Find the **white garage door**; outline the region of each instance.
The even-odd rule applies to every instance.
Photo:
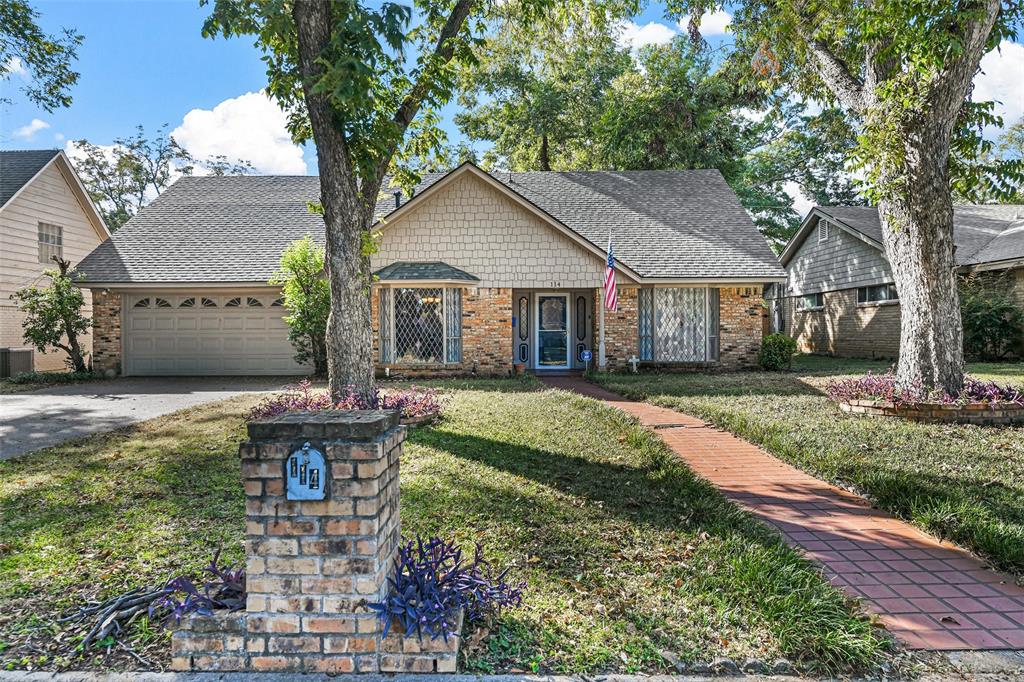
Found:
[[[125,303],[124,370],[126,375],[291,375],[308,373],[308,368],[295,362],[295,352],[287,337],[288,330],[283,318],[285,311],[276,295],[168,294],[127,295]]]

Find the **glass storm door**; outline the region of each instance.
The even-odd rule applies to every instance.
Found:
[[[536,357],[537,369],[566,369],[570,366],[568,351],[568,294],[538,294],[536,307],[537,313],[537,350]]]

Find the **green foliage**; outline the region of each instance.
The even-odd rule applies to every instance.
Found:
[[[767,336],[763,339],[758,359],[759,364],[764,370],[775,371],[791,368],[793,356],[797,353],[797,344],[795,339],[783,333],[776,333]]]
[[[230,161],[222,154],[198,161],[167,133],[167,124],[163,124],[155,136],[149,137],[141,124],[132,136],[116,138],[111,146],[95,145],[83,139],[73,142],[79,153],[72,156],[72,162],[91,197],[96,202],[109,229],[113,231],[125,223],[143,206],[165,189],[176,175],[191,175],[197,166],[212,175],[232,175],[250,173],[253,167],[246,161]]]
[[[1022,352],[1021,343],[1024,332],[1024,312],[1009,294],[1010,283],[1005,276],[987,277],[977,275],[961,280],[960,291],[961,314],[963,325],[965,355],[973,359],[996,360],[1004,358],[1013,351]]]
[[[68,269],[66,261],[59,261],[60,269],[48,269],[43,273],[50,281],[48,286],[40,288],[34,285],[16,291],[11,297],[26,316],[23,325],[24,340],[40,352],[55,349],[64,350],[68,355],[68,365],[76,372],[86,372],[86,364],[76,336],[87,333],[92,321],[82,313],[84,298],[82,291],[73,284],[73,272]]]
[[[537,36],[525,35],[513,24],[502,25],[481,53],[479,63],[464,70],[460,78],[462,111],[455,120],[469,140],[492,143],[482,159],[483,166],[512,170],[610,170],[718,168],[770,242],[779,249],[793,233],[801,221],[784,186],[792,182],[819,204],[860,203],[843,164],[856,139],[839,112],[831,108],[814,116],[806,114],[806,107],[781,95],[768,98],[747,86],[737,86],[740,63],[729,55],[718,64],[708,52],[680,37],[669,45],[648,47],[635,54],[615,43],[615,26],[578,18],[569,26],[549,25]]]
[[[79,372],[75,371],[71,372],[45,372],[34,371],[30,372],[24,372],[13,376],[5,381],[15,385],[34,384],[39,384],[44,385],[55,384],[74,383],[82,381],[89,381],[101,378],[100,375],[90,371]]]
[[[38,25],[39,14],[25,0],[0,0],[0,82],[10,82],[13,74],[16,78],[25,80],[20,89],[31,102],[48,112],[71,105],[72,99],[70,90],[77,82],[79,75],[71,66],[84,37],[71,29],[62,29],[59,36],[47,35]],[[11,104],[11,98],[0,94],[0,104]],[[11,89],[6,86],[2,89],[8,93]]]
[[[312,363],[316,376],[325,376],[327,372],[326,330],[330,307],[330,288],[324,273],[325,256],[324,249],[317,245],[309,235],[294,242],[282,253],[279,272],[272,277],[269,283],[281,287],[284,306],[290,313],[284,318],[289,326],[289,339],[296,350],[296,360],[301,363]]]

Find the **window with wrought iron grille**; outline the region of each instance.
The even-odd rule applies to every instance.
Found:
[[[641,288],[638,293],[638,356],[640,360],[652,360],[662,362],[717,362],[719,358],[719,290],[715,288],[690,287]]]
[[[379,290],[379,346],[381,362],[389,364],[457,363],[461,361],[462,352],[461,333],[461,313],[462,309],[461,288],[421,287],[398,288],[384,287]]]
[[[39,262],[44,263],[53,263],[52,258],[55,256],[59,258],[63,258],[63,230],[61,226],[45,223],[38,223],[38,254]]]

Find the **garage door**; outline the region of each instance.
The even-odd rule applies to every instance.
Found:
[[[294,350],[287,338],[288,329],[283,319],[285,310],[276,295],[156,294],[141,294],[126,297],[124,347],[124,370],[127,375],[291,375],[308,373],[308,369],[294,361]]]

